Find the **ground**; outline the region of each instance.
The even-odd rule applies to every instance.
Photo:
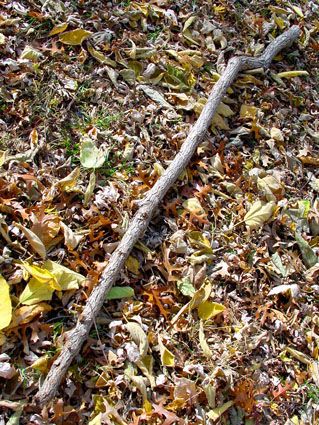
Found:
[[[0,424],[191,424],[315,424],[319,419],[319,325],[318,302],[319,185],[318,52],[319,7],[315,1],[164,1],[36,1],[1,1],[0,24],[1,78],[0,99],[0,277]],[[147,190],[153,186],[178,151],[200,113],[211,90],[231,57],[238,55],[259,55],[273,39],[296,23],[303,31],[297,42],[277,56],[268,70],[255,70],[240,74],[221,104],[206,137],[183,174],[168,193],[144,236],[136,245],[100,313],[81,352],[73,362],[54,400],[41,408],[33,398],[64,343],[65,332],[73,328],[91,292]]]

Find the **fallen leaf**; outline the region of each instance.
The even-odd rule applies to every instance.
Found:
[[[102,167],[108,155],[108,152],[101,148],[97,148],[93,140],[89,138],[82,139],[80,146],[80,161],[82,166],[86,168],[92,168],[94,169]]]
[[[276,74],[277,77],[282,78],[292,78],[302,76],[307,76],[310,74],[306,71],[300,70],[296,70],[294,71],[287,71]]]
[[[215,421],[219,418],[220,418],[222,414],[226,412],[234,403],[234,401],[229,401],[227,402],[221,406],[211,410],[207,413],[207,416],[211,419]]]
[[[68,23],[64,22],[66,23],[57,24],[59,25],[54,26],[52,30],[50,31],[49,36],[52,36],[63,32],[67,29],[68,25]]]
[[[276,295],[289,292],[291,297],[294,298],[298,297],[298,296],[300,292],[300,287],[296,284],[282,284],[284,285],[279,285],[273,288],[269,291],[268,296],[275,295]]]
[[[74,29],[76,30],[69,31],[64,33],[59,36],[59,40],[63,43],[69,45],[81,45],[83,41],[89,37],[92,33],[83,29]]]
[[[202,350],[204,355],[208,358],[211,358],[213,354],[213,353],[209,347],[205,337],[204,330],[203,322],[201,319],[200,323],[199,332],[199,338],[200,346]]]
[[[158,336],[158,341],[160,350],[161,362],[163,366],[170,367],[174,367],[175,363],[175,358],[174,354],[169,351],[164,345],[160,336]]]
[[[254,203],[244,217],[244,221],[246,225],[250,230],[257,229],[261,228],[265,222],[271,218],[275,208],[275,202],[264,203],[259,200]]]
[[[221,304],[209,301],[205,301],[199,305],[198,308],[198,313],[199,317],[203,320],[208,320],[224,311],[225,307]]]
[[[295,238],[298,244],[300,251],[301,251],[303,260],[307,268],[311,268],[312,267],[318,262],[318,258],[317,256],[310,246],[301,235],[297,232],[295,234]]]
[[[116,286],[111,288],[106,297],[107,300],[120,299],[133,297],[135,295],[134,290],[133,288],[127,286],[125,287],[116,287]]]
[[[125,327],[130,334],[130,335],[132,339],[139,348],[141,358],[143,358],[147,353],[149,346],[147,336],[140,325],[138,323],[134,322],[128,322],[125,326]]]
[[[25,235],[34,251],[38,254],[44,259],[46,258],[46,249],[42,241],[41,240],[35,233],[28,229],[24,226],[16,222],[15,226],[22,231],[24,235]]]
[[[12,317],[12,307],[10,295],[10,286],[2,276],[0,273],[0,313],[1,311],[0,318],[0,330],[5,328],[10,324]]]

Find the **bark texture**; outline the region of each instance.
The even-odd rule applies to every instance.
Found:
[[[268,68],[272,60],[279,52],[292,44],[299,36],[300,30],[298,26],[294,26],[271,42],[260,57],[249,57],[243,56],[231,58],[224,72],[214,87],[203,110],[177,155],[161,177],[146,195],[117,248],[113,253],[108,264],[103,272],[99,283],[95,288],[88,299],[85,307],[74,329],[66,334],[66,342],[62,349],[58,358],[54,361],[48,374],[34,399],[43,406],[54,397],[63,378],[74,357],[79,353],[82,345],[85,341],[94,322],[105,300],[106,295],[116,280],[126,260],[135,244],[145,231],[154,213],[165,195],[181,174],[188,164],[195,150],[202,141],[206,132],[210,125],[217,108],[227,90],[241,71],[259,68]]]

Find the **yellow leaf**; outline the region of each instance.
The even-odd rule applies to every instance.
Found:
[[[51,31],[50,30],[49,36],[52,36],[63,32],[67,29],[68,25],[68,23],[63,23],[59,24],[55,26],[54,27]]]
[[[18,223],[16,223],[16,227],[20,229],[28,240],[30,244],[34,251],[38,254],[44,259],[46,258],[46,249],[43,243],[39,237],[33,232],[22,225]]]
[[[83,29],[77,29],[75,30],[69,31],[60,35],[59,38],[62,43],[69,45],[81,45],[84,40],[89,37],[92,33]]]
[[[211,419],[215,421],[226,411],[234,404],[234,401],[229,401],[227,402],[221,406],[211,410],[207,413],[207,416]]]
[[[24,262],[23,261],[23,266],[24,268],[30,275],[41,283],[47,283],[51,281],[52,280],[56,282],[54,283],[58,283],[55,277],[50,271],[45,268],[42,268],[38,266],[29,264],[30,263]],[[57,290],[60,290],[60,286],[59,289]]]
[[[210,282],[208,282],[203,285],[200,289],[195,292],[192,298],[189,303],[189,311],[193,310],[193,309],[198,307],[201,304],[207,300],[210,295],[212,287]]]
[[[8,155],[8,151],[4,151],[0,150],[0,166],[1,168],[3,164],[7,161]]]
[[[57,184],[62,189],[68,192],[69,191],[70,191],[76,186],[78,178],[79,178],[80,174],[80,168],[78,167],[76,167],[73,171],[64,178],[60,180]]]
[[[9,290],[10,290],[9,284],[6,281],[2,276],[0,273],[0,313],[1,311],[0,318],[0,330],[5,328],[10,324],[12,316],[12,307]]]
[[[206,357],[211,358],[213,354],[208,345],[205,337],[203,323],[204,322],[200,321],[199,336],[199,338],[200,346],[203,352]]]
[[[225,310],[225,307],[221,304],[209,301],[205,301],[199,305],[198,308],[198,313],[199,317],[203,320],[208,320],[213,317],[217,315]]]
[[[41,373],[45,373],[48,371],[49,367],[49,356],[47,355],[45,355],[39,358],[34,362],[31,365],[32,368],[41,372]]]
[[[175,358],[174,354],[169,351],[164,345],[159,335],[158,338],[161,360],[163,366],[172,367],[174,367],[175,363]]]
[[[21,294],[19,298],[19,303],[26,305],[31,305],[36,304],[42,301],[51,300],[54,290],[48,283],[44,283],[37,280],[32,277],[29,282]]]
[[[250,209],[246,214],[244,218],[244,222],[249,229],[257,229],[263,226],[264,223],[271,218],[275,208],[275,202],[264,203],[259,200],[254,202]]]
[[[129,332],[132,339],[139,348],[140,354],[142,359],[145,355],[146,356],[149,346],[147,336],[140,325],[138,323],[134,322],[128,322],[125,326],[125,327],[128,331]]]
[[[87,46],[89,47],[87,47],[90,54],[99,62],[110,66],[114,68],[117,66],[117,63],[111,59],[107,57],[100,52],[95,49],[90,45]]]
[[[35,63],[38,62],[42,55],[39,51],[30,46],[26,46],[20,56],[21,59],[25,59],[31,61]]]
[[[197,215],[201,215],[205,214],[205,211],[197,198],[190,198],[183,202],[183,207],[188,211],[192,213]]]
[[[139,273],[139,261],[134,257],[130,255],[127,259],[125,263],[125,265],[129,271],[136,275],[140,274]]]
[[[293,10],[299,17],[304,18],[304,15],[301,8],[295,5],[290,5],[290,8],[293,9]]]
[[[255,106],[248,105],[242,104],[244,105],[241,105],[240,113],[240,117],[242,118],[255,119],[257,114],[258,108],[254,107]]]
[[[52,274],[55,278],[57,282],[60,287],[58,290],[63,290],[61,291],[67,290],[78,289],[80,284],[82,284],[86,279],[84,276],[65,267],[57,263],[50,260],[46,260],[44,264],[44,268]]]
[[[302,76],[308,76],[309,74],[307,71],[297,70],[293,71],[287,71],[276,74],[277,77],[282,78],[292,78]]]

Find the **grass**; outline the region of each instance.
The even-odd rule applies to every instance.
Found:
[[[148,38],[151,42],[155,42],[158,37],[161,33],[162,32],[162,28],[160,27],[156,27],[154,31],[148,33],[147,38],[148,36]]]
[[[306,386],[306,391],[307,397],[308,399],[313,401],[315,404],[319,404],[319,388],[317,385],[310,383],[308,383],[304,386]]]

